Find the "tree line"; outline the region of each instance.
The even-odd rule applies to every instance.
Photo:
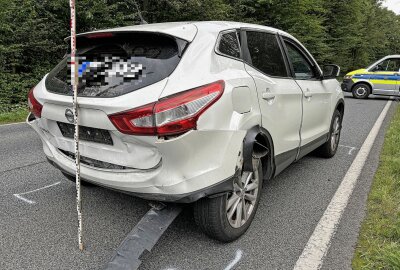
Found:
[[[150,23],[177,21],[228,20],[260,24],[275,27],[288,32],[300,40],[310,51],[320,64],[333,63],[338,64],[344,72],[363,67],[388,54],[400,54],[400,16],[382,6],[382,0],[215,0],[136,0],[145,20]],[[27,91],[39,81],[65,54],[68,46],[64,39],[69,36],[69,0],[0,0],[0,112],[8,111],[25,104]],[[77,24],[78,32],[136,24],[140,21],[134,0],[77,0]]]

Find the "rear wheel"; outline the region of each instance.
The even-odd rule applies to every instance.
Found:
[[[371,93],[371,89],[369,85],[362,83],[355,85],[352,90],[352,94],[354,98],[360,99],[364,99],[368,98],[368,97]]]
[[[195,221],[200,228],[209,236],[223,242],[230,242],[238,238],[245,233],[254,218],[259,203],[262,187],[262,171],[261,160],[253,158],[253,172],[242,172],[241,175],[234,180],[234,188],[233,192],[214,198],[204,198],[195,203],[194,210]]]
[[[326,158],[330,158],[334,156],[336,154],[339,143],[342,125],[342,115],[339,110],[335,110],[332,120],[330,130],[329,137],[328,141],[321,146],[317,149],[317,153],[321,156]]]

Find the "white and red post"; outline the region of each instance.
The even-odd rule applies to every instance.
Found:
[[[77,205],[78,219],[78,236],[79,248],[82,252],[83,248],[82,233],[82,213],[81,192],[80,169],[79,141],[79,132],[78,109],[78,102],[77,98],[78,94],[78,71],[79,61],[76,55],[76,23],[75,0],[70,0],[70,10],[71,18],[70,22],[71,34],[71,58],[70,62],[71,68],[71,83],[73,91],[73,108],[74,118],[75,132],[74,136],[75,150],[76,179],[77,200],[76,201]]]

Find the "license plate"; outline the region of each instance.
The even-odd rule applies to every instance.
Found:
[[[82,126],[79,126],[79,138],[80,140],[93,142],[110,145],[114,145],[110,134],[108,130],[94,128]],[[61,132],[64,137],[70,138],[74,139],[75,126],[71,124],[59,122],[57,122],[58,125]]]

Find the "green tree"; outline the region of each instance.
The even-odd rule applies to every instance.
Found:
[[[304,43],[320,64],[327,63],[338,63],[345,72],[365,66],[385,55],[392,54],[400,54],[400,16],[381,6],[381,0],[207,0],[137,0],[144,18],[150,23],[173,21],[230,20],[273,26],[288,32]],[[69,36],[69,0],[0,0],[0,74],[0,111],[8,110],[25,102],[27,91],[39,81],[62,57],[67,51],[68,43],[63,40]],[[78,0],[77,5],[77,28],[79,32],[130,25],[140,23],[135,0]]]

